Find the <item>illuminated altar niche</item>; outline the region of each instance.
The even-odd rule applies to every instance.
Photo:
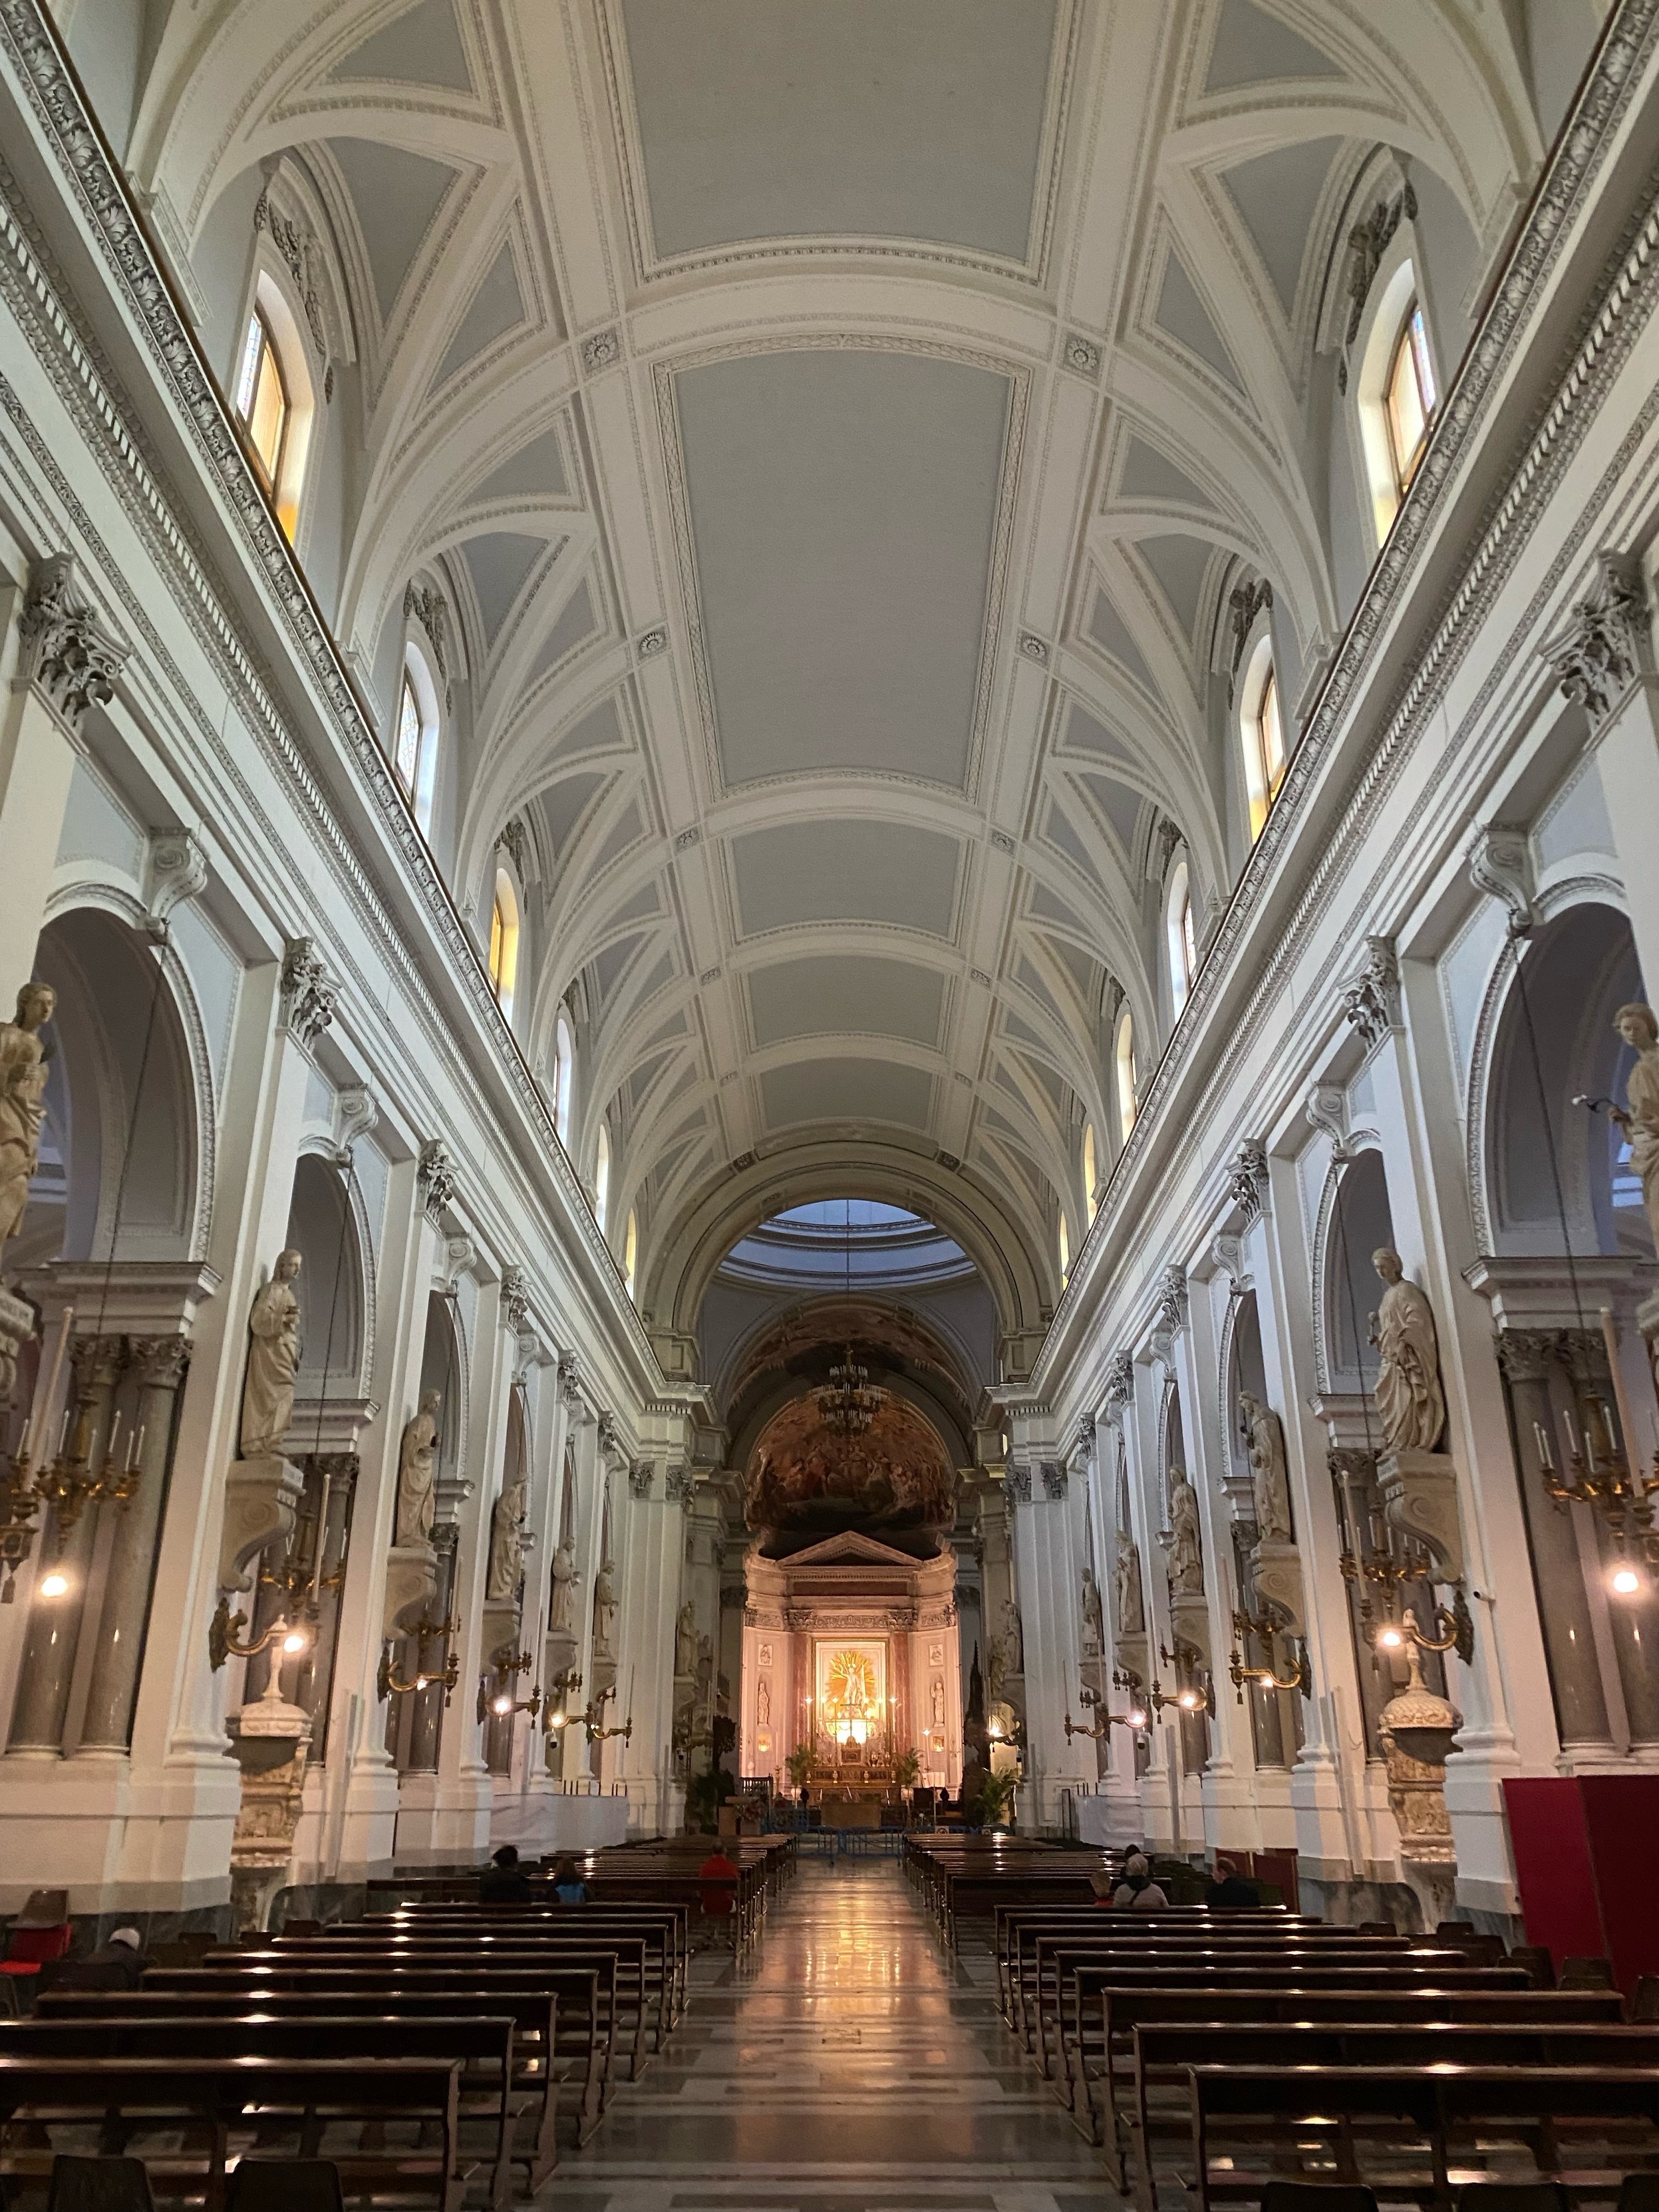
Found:
[[[836,1741],[843,1757],[848,1755],[848,1746],[861,1757],[872,1755],[884,1746],[889,1728],[888,1650],[887,1640],[830,1636],[814,1638],[815,1718],[819,1733]]]

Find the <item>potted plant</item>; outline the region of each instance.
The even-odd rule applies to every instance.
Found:
[[[718,1765],[708,1772],[695,1776],[686,1788],[686,1810],[688,1825],[693,1832],[712,1834],[718,1832],[720,1806],[734,1793],[735,1784],[732,1777]]]
[[[983,1828],[995,1828],[1006,1826],[1017,1785],[1013,1771],[1000,1773],[986,1773],[981,1782],[974,1802],[973,1821],[975,1826]]]
[[[784,1765],[791,1783],[804,1799],[806,1787],[815,1760],[814,1747],[809,1743],[802,1743],[796,1746],[787,1755]]]
[[[894,1764],[895,1780],[902,1790],[907,1793],[915,1788],[921,1778],[922,1765],[920,1752],[913,1747],[896,1756]]]

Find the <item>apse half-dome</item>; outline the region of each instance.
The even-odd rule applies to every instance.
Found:
[[[746,1468],[745,1516],[766,1553],[780,1557],[837,1532],[856,1528],[917,1556],[930,1556],[956,1514],[957,1476],[939,1432],[920,1411],[905,1399],[887,1392],[863,1431],[852,1436],[824,1419],[816,1394],[793,1398],[770,1418],[756,1441]]]

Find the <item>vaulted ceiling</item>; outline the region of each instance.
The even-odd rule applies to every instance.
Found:
[[[1185,839],[1203,892],[1225,892],[1224,784],[1205,703],[1239,572],[1270,577],[1285,648],[1309,667],[1345,611],[1329,548],[1328,444],[1308,386],[1330,319],[1332,252],[1379,146],[1407,159],[1488,251],[1539,149],[1499,10],[1396,0],[342,0],[297,11],[239,0],[169,25],[137,121],[130,161],[192,252],[209,252],[238,181],[289,156],[339,247],[341,297],[326,301],[354,418],[337,623],[368,667],[416,574],[447,599],[471,710],[452,840],[457,892],[478,895],[505,823],[525,824],[535,997],[517,1019],[534,1064],[573,989],[584,1025],[579,1161],[605,1111],[622,1135],[619,1205],[641,1203],[647,1278],[684,1260],[684,1224],[754,1154],[755,1212],[828,1188],[827,1142],[887,1163],[933,1218],[1013,1224],[1051,1290],[1054,1194],[1074,1192],[1078,1124],[1107,1127],[1104,1039],[1119,997],[1158,1036],[1147,880],[1164,823]]]

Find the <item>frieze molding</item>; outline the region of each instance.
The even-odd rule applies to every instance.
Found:
[[[70,729],[77,732],[88,709],[109,703],[129,649],[112,637],[76,584],[74,555],[62,552],[46,557],[33,568],[19,624],[24,647],[22,678],[32,684]]]
[[[1574,605],[1565,624],[1544,645],[1544,654],[1566,697],[1584,707],[1593,727],[1606,720],[1641,672],[1652,671],[1653,660],[1650,618],[1638,558],[1630,554],[1604,550],[1596,556],[1595,583],[1587,596]]]

